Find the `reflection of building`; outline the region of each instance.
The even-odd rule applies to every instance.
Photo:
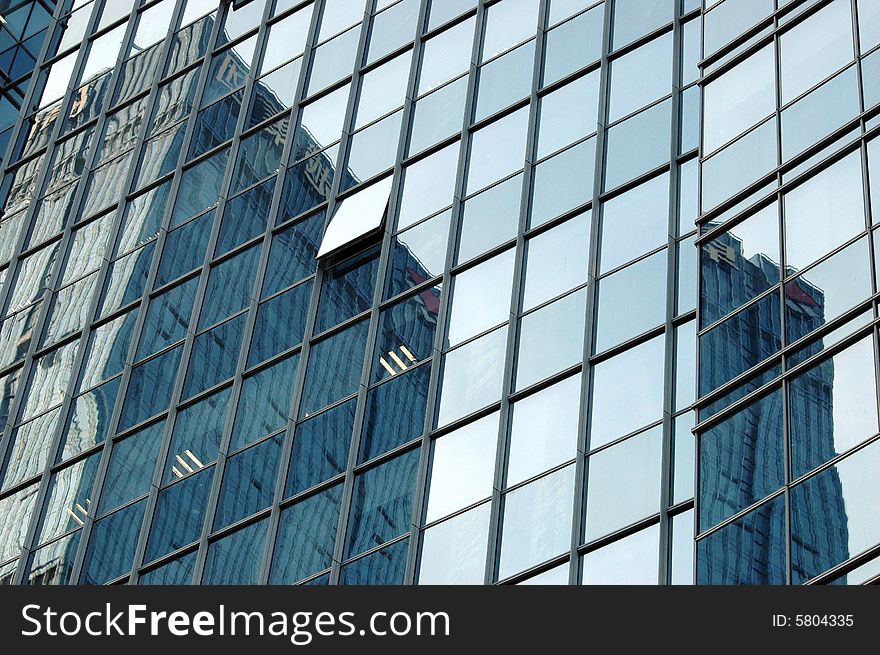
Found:
[[[700,487],[697,506],[703,521],[710,519],[701,531],[756,501],[752,490],[775,491],[766,487],[766,480],[773,479],[780,485],[785,479],[785,468],[779,447],[780,431],[784,427],[782,399],[777,393],[772,401],[752,403],[726,421],[725,438],[707,432],[699,441]],[[742,310],[703,337],[700,351],[701,393],[708,393],[780,350],[782,325],[777,286],[770,297]],[[785,566],[782,544],[786,544],[789,532],[776,511],[756,511],[748,522],[725,530],[723,539],[709,540],[707,549],[699,550],[699,582],[719,582],[722,568],[727,580],[745,580],[766,584],[779,583],[773,571]],[[779,282],[779,263],[762,253],[744,258],[742,242],[728,231],[703,247],[701,271],[704,302],[722,298],[725,307],[737,307]],[[808,470],[807,462],[826,461],[836,455],[833,424],[833,359],[827,359],[804,374],[811,390],[789,414],[788,434],[810,435],[813,442],[798,440],[793,444],[790,456],[794,471]],[[808,498],[810,523],[826,527],[820,534],[795,524],[791,529],[792,536],[810,534],[815,542],[801,546],[816,549],[816,556],[826,560],[824,570],[849,558],[846,513],[840,480],[834,469],[822,477],[823,493]],[[805,334],[824,324],[824,292],[809,282],[809,272],[783,285],[788,334]],[[820,351],[821,341],[808,346],[808,355]],[[721,312],[714,307],[705,308],[713,317]],[[797,579],[811,577],[794,572]]]

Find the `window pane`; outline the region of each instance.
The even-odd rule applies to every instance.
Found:
[[[701,207],[703,212],[710,210],[735,193],[745,188],[776,167],[777,159],[776,118],[767,121],[710,158],[703,163],[701,171]]]
[[[331,563],[337,528],[343,485],[336,485],[282,511],[280,518],[276,545],[269,580],[270,584],[291,584],[329,567]]]
[[[879,430],[875,401],[876,395],[873,356],[873,339],[869,336],[793,379],[788,387],[791,418],[791,442],[792,478],[796,478],[837,455],[845,452]]]
[[[590,234],[590,214],[582,214],[550,230],[528,240],[523,302],[522,311],[526,311],[566,291],[587,281]]]
[[[677,504],[694,497],[694,490],[696,439],[692,432],[695,420],[695,412],[687,412],[673,419],[674,431],[674,446],[672,504]]]
[[[666,311],[666,285],[667,251],[663,250],[602,279],[598,283],[598,302],[595,352],[599,352],[636,336],[664,322]]]
[[[217,384],[234,375],[236,367],[247,315],[239,315],[198,336],[194,340],[182,396],[188,398]]]
[[[582,584],[589,585],[599,584],[614,585],[626,585],[630,584],[653,585],[658,583],[659,547],[659,526],[655,525],[583,556],[583,573]]]
[[[265,519],[239,530],[209,545],[205,565],[202,584],[209,585],[225,584],[234,585],[253,585],[258,583],[266,534],[269,522]]]
[[[668,239],[669,191],[669,173],[664,173],[619,196],[605,202],[603,206],[601,229],[601,261],[600,272],[606,272],[632,260],[641,255],[666,243]]]
[[[258,309],[247,365],[250,367],[268,359],[294,346],[302,341],[312,286],[311,282],[307,281],[261,304]]]
[[[177,457],[182,457],[189,467],[194,470],[200,469],[199,463],[205,465],[214,461],[218,453],[231,393],[229,387],[179,411],[175,424],[168,459],[162,477],[163,482],[168,482],[191,472],[178,462]]]
[[[414,104],[410,142],[408,149],[408,154],[415,154],[451,135],[460,131],[464,120],[465,100],[468,78],[465,76],[417,100]]]
[[[95,523],[92,531],[79,582],[83,584],[97,585],[106,583],[130,571],[146,502],[142,501],[125,508]]]
[[[99,514],[111,510],[149,491],[166,422],[159,422],[132,435],[121,441],[114,443],[100,498]]]
[[[392,249],[390,257],[390,279],[385,292],[386,299],[442,274],[445,264],[451,211],[446,211],[426,221],[395,236],[392,240]]]
[[[575,466],[571,465],[508,493],[504,499],[501,546],[498,578],[502,579],[569,550],[571,546],[571,527]]]
[[[323,286],[316,319],[315,333],[319,333],[336,325],[348,318],[369,309],[372,305],[379,255],[377,247],[370,249],[339,263],[327,270],[323,278]]]
[[[802,268],[844,241],[865,229],[865,218],[859,152],[854,152],[816,175],[784,196],[784,207],[786,240],[785,244],[786,264],[791,267]]]
[[[430,366],[425,365],[370,390],[367,396],[367,406],[361,443],[359,461],[363,462],[419,437],[424,430],[430,371]]]
[[[238,449],[284,427],[287,422],[292,391],[299,359],[298,355],[294,355],[244,379],[236,413],[231,449]]]
[[[507,335],[507,327],[505,326],[444,355],[439,408],[437,423],[438,427],[498,400],[501,394],[502,381]]]
[[[625,116],[670,93],[672,84],[672,33],[670,32],[613,61],[610,65],[610,96],[609,121],[614,121]]]
[[[347,465],[357,399],[352,399],[297,425],[294,439],[284,496],[288,497],[305,490],[321,482],[344,472]]]
[[[492,492],[499,416],[496,412],[432,441],[432,452],[429,489],[427,495],[426,523],[430,523],[453,512],[490,496]]]
[[[472,136],[468,172],[467,193],[471,193],[480,189],[497,180],[522,168],[524,162],[529,114],[529,107],[524,107],[474,132]]]
[[[397,229],[401,230],[413,224],[419,219],[432,214],[452,204],[458,159],[459,144],[455,143],[405,168],[403,187],[400,203]]]
[[[415,449],[355,477],[349,527],[345,551],[347,556],[354,555],[386,542],[410,529],[412,520],[413,488],[419,460],[419,449]]]
[[[479,69],[474,120],[479,121],[525,97],[530,93],[532,82],[532,72],[534,60],[535,39],[485,64]]]
[[[459,248],[456,261],[460,263],[514,238],[518,229],[522,194],[522,175],[517,175],[468,199],[463,203],[459,243]]]
[[[545,39],[545,56],[543,82],[545,86],[554,82],[598,59],[601,55],[604,5],[600,5],[556,27],[547,33]]]
[[[358,390],[366,344],[369,321],[362,321],[314,345],[310,354],[304,394],[301,410],[301,418],[306,416]],[[326,374],[329,370],[335,373],[331,376]]]
[[[506,486],[512,486],[575,457],[576,453],[580,404],[581,376],[578,374],[513,404],[507,469]]]
[[[539,0],[505,0],[505,2],[493,5],[486,10],[483,40],[482,62],[498,54],[535,33]]]
[[[403,585],[408,549],[408,539],[404,539],[347,565],[343,566],[340,576],[340,585]]]
[[[532,203],[529,227],[534,228],[567,211],[589,202],[592,198],[595,158],[596,138],[592,137],[541,162],[535,167],[532,192]]]
[[[418,581],[420,585],[437,584],[482,584],[484,579],[488,538],[489,518],[491,503],[485,503],[477,507],[429,529],[424,532],[418,576]]]
[[[220,231],[214,256],[219,256],[264,232],[268,223],[270,207],[275,186],[275,177],[256,186],[228,201],[220,227]]]
[[[785,104],[854,58],[853,49],[851,3],[846,0],[836,0],[781,35],[779,43],[780,53],[782,103]]]
[[[774,54],[772,45],[768,45],[707,85],[704,94],[704,131],[703,148],[706,153],[710,153],[729,140],[771,113],[775,108]]]
[[[214,529],[216,530],[236,522],[271,505],[274,497],[276,474],[281,453],[283,438],[283,432],[227,459],[223,475],[223,480],[214,521]]]
[[[250,301],[261,249],[258,244],[225,261],[211,269],[199,322],[199,329],[210,326],[247,306]]]
[[[880,530],[873,507],[880,489],[876,472],[880,466],[880,444],[874,443],[793,488],[791,494],[792,556],[792,583],[799,584],[878,543],[880,539]]]
[[[598,96],[599,88],[599,71],[594,71],[542,97],[540,107],[540,120],[537,153],[539,159],[582,137],[595,132],[597,128]]]
[[[700,473],[699,488],[700,530],[704,531],[780,487],[784,481],[783,451],[782,392],[777,390],[754,402],[700,435],[698,444]]]
[[[611,189],[668,161],[670,156],[671,100],[666,100],[608,129],[604,189]]]
[[[470,65],[474,33],[475,19],[472,17],[433,37],[424,43],[418,89],[420,95],[437,87],[444,82],[468,70]]]
[[[214,469],[210,468],[195,475],[190,476],[160,491],[158,497],[145,557],[148,562],[198,540],[202,531],[202,526]]]
[[[446,346],[453,346],[493,326],[508,320],[510,312],[510,297],[513,281],[513,272],[515,260],[515,250],[511,249],[481,264],[455,276],[453,283],[453,295]]]
[[[658,512],[660,508],[660,478],[662,435],[662,426],[658,426],[594,454],[589,457],[587,478],[586,537],[587,542],[604,536]]]
[[[354,128],[358,129],[382,116],[403,105],[406,93],[411,58],[410,53],[405,53],[370,71],[361,78],[361,86]]]
[[[595,366],[593,372],[592,412],[589,448],[594,449],[660,418],[662,413],[663,391],[664,341],[662,335]],[[639,375],[634,376],[632,371],[639,371]]]
[[[132,369],[131,375],[120,420],[119,430],[123,430],[167,408],[172,392],[183,347],[179,346]]]
[[[181,556],[146,573],[141,574],[138,580],[138,585],[184,585],[191,584],[195,566],[195,562],[198,551],[194,551]]]
[[[702,327],[709,325],[777,283],[780,276],[780,257],[778,215],[778,205],[774,203],[760,210],[701,247],[701,309]]]
[[[614,4],[613,37],[613,46],[618,48],[655,29],[672,20],[674,12],[674,3],[667,0],[651,3],[647,6],[640,0],[616,0]]]
[[[517,390],[525,387],[565,368],[581,362],[583,358],[583,348],[587,289],[581,289],[521,318],[516,370],[515,386]]]

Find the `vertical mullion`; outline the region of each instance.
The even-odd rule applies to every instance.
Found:
[[[262,564],[259,582],[267,585],[271,571],[271,564],[280,518],[280,503],[283,499],[286,479],[292,450],[297,413],[305,379],[307,354],[309,349],[309,336],[312,332],[316,317],[317,303],[320,296],[320,271],[312,275],[312,284],[302,345],[298,353],[299,360],[289,406],[285,437],[282,446],[266,538],[262,555]],[[296,126],[302,98],[308,77],[310,59],[316,47],[324,0],[314,0],[307,41],[304,48],[293,109],[291,115],[291,129],[282,159],[283,166],[279,172],[270,216],[276,216],[276,222],[288,170],[286,166],[296,140]],[[259,303],[261,286],[267,272],[269,250],[273,235],[271,228],[265,235],[263,258],[257,277],[256,303],[252,303],[251,311],[255,311]]]
[[[513,385],[518,335],[519,317],[522,306],[521,300],[526,272],[526,241],[524,235],[528,228],[530,213],[531,182],[535,167],[535,151],[539,124],[538,91],[542,77],[542,69],[545,26],[549,9],[549,0],[541,0],[538,10],[532,81],[529,99],[529,119],[521,196],[519,222],[516,239],[512,289],[511,295],[501,401],[496,449],[494,478],[490,518],[485,583],[492,584],[499,576],[500,558],[502,538],[502,519],[506,473],[509,427],[511,420],[511,403],[509,398]]]
[[[599,197],[602,191],[608,119],[608,101],[610,97],[609,55],[611,47],[612,13],[613,8],[611,0],[606,0],[604,7],[598,106],[599,111],[591,211],[592,215],[584,343],[583,347],[581,393],[576,466],[574,488],[574,502],[569,569],[569,585],[579,584],[581,577],[578,547],[581,541],[585,523],[586,501],[586,481],[589,465],[587,454],[589,450],[589,426],[591,418],[592,370],[590,363],[595,332],[597,290],[599,272],[600,210]]]
[[[426,510],[426,502],[429,494],[432,433],[439,397],[443,359],[443,345],[451,304],[451,269],[455,263],[456,247],[462,210],[464,181],[468,152],[465,142],[468,133],[476,91],[476,70],[481,41],[481,31],[484,9],[481,3],[476,3],[475,21],[471,63],[467,73],[467,89],[465,94],[462,127],[458,135],[459,153],[447,241],[446,256],[440,285],[443,290],[441,309],[438,314],[432,355],[433,359],[428,386],[424,429],[420,451],[420,459],[414,501],[414,511],[411,531],[405,583],[413,584],[417,583],[421,537],[420,533]],[[414,66],[417,70],[412,83],[414,104],[418,99],[418,84],[424,53],[424,45],[431,39],[424,36],[431,5],[435,0],[424,0],[423,12],[420,17],[418,42],[419,52],[414,54]],[[455,23],[470,20],[470,16]],[[408,135],[411,128],[408,124]],[[462,79],[460,75],[454,79]]]
[[[679,194],[679,166],[677,159],[680,143],[682,109],[681,96],[683,32],[680,7],[676,7],[673,30],[671,122],[668,225],[665,341],[664,382],[662,430],[660,509],[658,584],[668,584],[670,579],[672,544],[671,517],[668,512],[671,497],[674,439],[673,430],[677,399],[674,392],[678,375],[677,364],[678,345],[674,323],[677,303],[677,279],[679,267],[678,220]]]

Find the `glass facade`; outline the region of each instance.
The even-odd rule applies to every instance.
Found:
[[[31,74],[18,73],[19,101],[10,115],[0,200],[0,582],[18,584],[637,584],[860,582],[871,577],[880,539],[869,509],[877,470],[876,273],[869,189],[878,190],[877,85],[880,13],[866,0],[713,1],[551,0],[78,0],[41,2],[45,47],[16,36],[34,55]]]

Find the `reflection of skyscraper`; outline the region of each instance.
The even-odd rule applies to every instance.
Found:
[[[781,432],[811,435],[813,442],[795,441],[789,453],[793,471],[809,470],[799,462],[827,461],[836,455],[833,425],[833,359],[827,359],[804,374],[813,393],[798,399],[798,406],[788,413],[788,425],[783,419],[783,397],[775,392],[735,413],[725,421],[725,437],[713,434],[711,428],[699,438],[700,482],[697,505],[701,518],[701,532],[782,486],[786,473],[780,441]],[[774,501],[744,520],[724,529],[723,537],[706,540],[698,551],[700,582],[746,581],[768,584],[779,583],[779,576],[786,566],[784,553],[789,534],[781,515],[782,505]],[[782,325],[776,287],[767,303],[761,300],[740,311],[703,337],[700,350],[701,394],[708,393],[779,351],[782,341]],[[780,275],[779,264],[762,252],[747,258],[743,256],[743,243],[734,234],[735,227],[704,246],[701,269],[704,302],[717,299],[721,307],[738,307],[778,282]],[[791,526],[792,538],[809,534],[814,542],[801,544],[826,560],[823,570],[849,558],[846,513],[840,480],[834,470],[822,477],[823,492],[806,501],[812,503],[810,524],[824,526],[820,533],[798,525]],[[825,324],[823,291],[809,282],[809,273],[783,284],[786,317],[788,334],[805,334]],[[806,347],[805,357],[822,350],[821,340]],[[709,307],[710,316],[722,313],[715,307]],[[795,571],[796,579],[810,578]]]

